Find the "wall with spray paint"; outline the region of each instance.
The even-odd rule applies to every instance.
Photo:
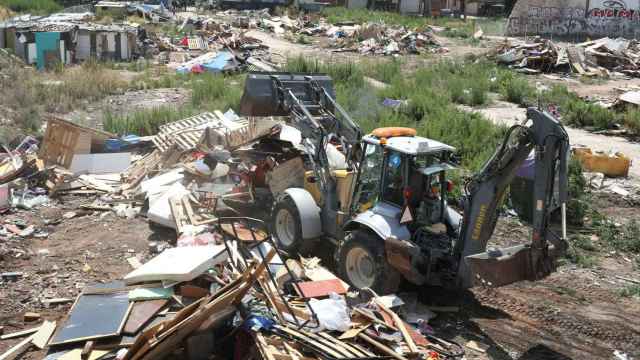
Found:
[[[636,38],[640,37],[640,0],[518,0],[508,20],[506,34],[512,36],[534,35],[567,37],[578,36],[601,37],[617,37]]]

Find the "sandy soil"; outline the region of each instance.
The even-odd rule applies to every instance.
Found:
[[[599,134],[595,134],[584,130],[567,126],[566,128],[572,146],[585,146],[590,148],[594,151],[613,152],[621,152],[632,159],[633,163],[630,169],[630,175],[640,182],[640,144],[623,137]],[[526,117],[526,109],[511,103],[497,100],[485,107],[475,108],[471,109],[462,105],[460,109],[478,111],[493,122],[510,126],[523,121]]]

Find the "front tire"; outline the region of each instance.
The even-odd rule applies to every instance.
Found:
[[[272,234],[279,248],[292,255],[296,253],[304,253],[308,252],[312,245],[311,239],[303,239],[302,232],[302,227],[299,213],[295,204],[289,197],[286,197],[276,203],[272,213]]]
[[[401,274],[389,264],[386,259],[383,240],[371,232],[363,229],[357,229],[348,234],[337,250],[337,266],[339,275],[352,286],[358,289],[370,288],[380,295],[389,294],[394,292],[398,289],[402,279]]]

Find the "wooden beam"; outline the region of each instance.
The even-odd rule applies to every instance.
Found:
[[[31,346],[34,335],[32,335],[22,340],[20,343],[19,343],[14,346],[1,355],[0,356],[0,360],[13,360]]]
[[[40,349],[44,349],[52,336],[56,329],[56,321],[45,321],[38,331],[33,335],[33,344]]]
[[[367,335],[363,333],[361,333],[357,335],[361,339],[365,341],[379,350],[387,355],[391,356],[398,360],[409,360],[403,356],[400,355],[396,352],[390,348],[383,344],[375,340]]]
[[[20,331],[7,334],[0,336],[0,340],[12,339],[13,338],[20,337],[32,334],[36,332],[40,329],[40,326],[39,326],[35,328],[32,328]]]

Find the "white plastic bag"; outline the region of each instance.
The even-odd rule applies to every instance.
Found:
[[[313,299],[309,303],[313,310],[317,315],[320,327],[327,330],[334,330],[343,332],[349,330],[351,326],[351,322],[345,298],[334,293],[331,293],[329,298],[321,300]]]

